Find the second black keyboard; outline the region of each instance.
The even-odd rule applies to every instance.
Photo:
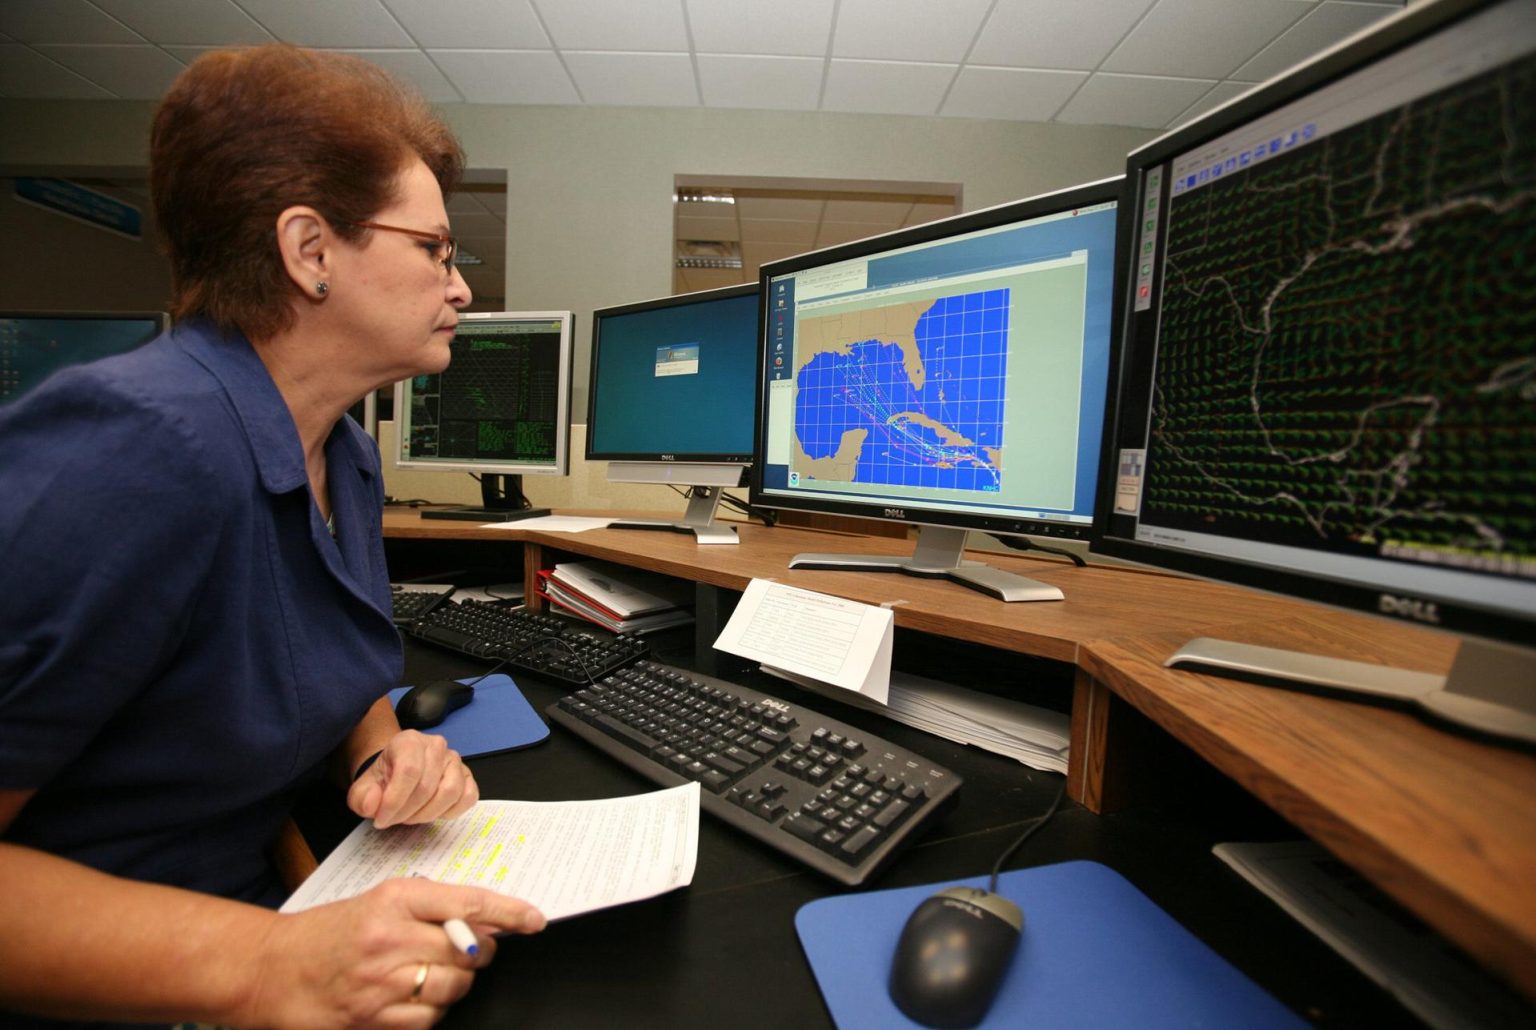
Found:
[[[508,666],[568,685],[586,685],[649,654],[649,645],[639,637],[623,634],[615,635],[595,626],[588,627],[550,614],[470,599],[443,604],[404,630],[412,637],[475,657],[503,660]]]
[[[547,707],[548,717],[656,783],[669,786],[696,779],[701,785],[701,808],[786,855],[845,884],[859,886],[950,805],[962,783],[961,777],[905,748],[811,710],[748,687],[644,660]]]

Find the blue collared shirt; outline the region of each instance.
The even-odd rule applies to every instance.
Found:
[[[4,837],[121,875],[270,903],[279,899],[266,853],[296,790],[320,774],[324,761],[371,705],[400,679],[402,657],[381,541],[382,485],[376,446],[350,419],[342,419],[326,441],[328,487],[338,534],[333,540],[312,501],[297,428],[270,375],[248,342],[194,321],[129,354],[69,369],[0,411],[0,787],[38,790]]]

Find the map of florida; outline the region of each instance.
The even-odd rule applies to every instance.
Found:
[[[803,477],[828,481],[892,484],[964,490],[999,489],[1009,290],[1001,289],[804,319],[797,326],[797,356],[794,470]]]

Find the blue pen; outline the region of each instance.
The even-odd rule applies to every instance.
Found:
[[[473,957],[477,956],[479,950],[476,936],[466,922],[461,919],[454,918],[446,921],[443,925],[448,937],[455,947],[468,956]]]

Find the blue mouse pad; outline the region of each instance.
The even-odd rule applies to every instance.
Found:
[[[1119,874],[1097,862],[1076,861],[1003,873],[997,889],[1024,910],[1025,926],[1018,950],[983,1027],[1179,1028],[1225,1026],[1252,1028],[1303,1028],[1307,1024],[1192,935]],[[987,876],[959,881],[827,898],[804,905],[796,915],[796,929],[832,1018],[841,1030],[916,1026],[889,999],[887,980],[895,944],[908,917],[921,901],[944,887],[959,884],[986,888]]]
[[[470,703],[451,713],[437,726],[425,732],[443,735],[449,746],[466,758],[526,747],[542,742],[549,734],[549,728],[524,697],[512,679],[503,673],[484,677],[463,677],[460,682],[474,684],[475,695]],[[396,704],[409,688],[399,687],[389,693],[391,703]]]

